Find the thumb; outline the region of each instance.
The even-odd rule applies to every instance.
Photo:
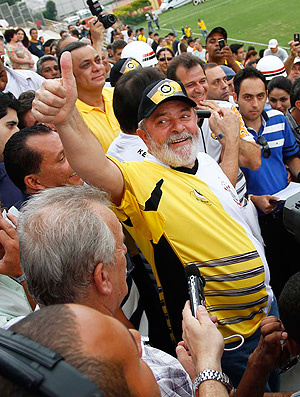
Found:
[[[71,53],[67,51],[62,54],[60,61],[61,72],[62,84],[66,89],[68,87],[66,86],[74,85],[75,81],[75,78],[73,74],[72,61]]]

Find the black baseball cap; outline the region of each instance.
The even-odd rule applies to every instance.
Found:
[[[138,122],[145,118],[149,117],[153,113],[156,108],[164,102],[173,100],[177,100],[182,101],[187,103],[193,107],[197,106],[195,102],[187,96],[184,86],[179,82],[168,79],[163,79],[149,85],[144,91],[142,97],[140,105],[138,111]]]
[[[112,87],[115,87],[116,83],[120,77],[130,71],[137,69],[138,67],[142,67],[140,63],[135,59],[128,57],[130,58],[124,58],[117,61],[112,68],[111,67],[109,78],[110,76],[110,82]]]
[[[222,27],[216,27],[212,29],[208,34],[206,38],[206,43],[208,39],[208,38],[215,33],[219,33],[223,36],[226,41],[227,39],[227,34],[226,30]]]

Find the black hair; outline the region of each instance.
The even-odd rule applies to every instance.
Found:
[[[189,43],[196,41],[192,38],[189,38],[188,40],[188,44],[191,44]]]
[[[15,34],[16,34],[16,30],[14,29],[7,29],[6,31],[5,29],[4,36],[7,43],[11,43],[10,42]]]
[[[203,70],[203,63],[200,59],[200,58],[195,56],[190,53],[183,53],[178,56],[174,57],[174,58],[170,63],[168,67],[167,73],[167,77],[173,80],[178,80],[176,73],[177,69],[181,66],[188,70],[189,70],[198,65],[200,65]]]
[[[238,98],[240,90],[240,86],[243,80],[250,78],[253,79],[260,79],[264,84],[266,91],[267,89],[267,82],[264,76],[260,71],[255,68],[251,66],[244,69],[241,69],[234,77],[234,82],[235,92]]]
[[[295,107],[296,101],[300,100],[300,78],[297,78],[293,84],[292,85],[291,89],[290,98],[291,106],[294,107]]]
[[[272,90],[276,88],[281,89],[290,94],[291,90],[292,84],[290,80],[283,76],[279,76],[272,78],[268,83],[268,93],[270,94]]]
[[[278,303],[280,317],[286,330],[289,335],[296,343],[300,345],[300,298],[299,300],[300,292],[300,272],[297,272],[287,281],[280,295]]]
[[[37,31],[37,28],[31,28],[29,32],[31,35],[32,31]]]
[[[237,55],[238,54],[238,50],[243,47],[243,44],[234,43],[229,46],[232,52],[233,53]]]
[[[250,45],[250,47],[249,45],[247,50],[248,52],[252,50],[255,50],[255,47]]]
[[[120,77],[116,84],[113,97],[113,107],[115,115],[123,132],[129,134],[135,134],[136,130],[138,127],[138,110],[144,89],[149,85],[154,82],[164,78],[165,76],[157,69],[150,67],[138,68],[135,70],[129,72]]]
[[[127,45],[126,41],[122,39],[117,39],[119,40],[115,40],[112,44],[113,55],[114,54],[116,54],[117,50],[118,49],[122,49]]]
[[[52,39],[54,38],[46,40],[46,42],[44,44],[44,48],[49,47],[56,41],[56,39]]]
[[[161,52],[164,51],[168,51],[172,56],[174,59],[174,53],[171,49],[167,47],[164,47],[160,49],[156,54],[156,58],[158,59]]]
[[[28,138],[33,136],[42,135],[53,133],[50,127],[41,124],[35,126],[27,127],[12,135],[6,144],[3,153],[5,168],[9,177],[12,181],[22,192],[26,192],[26,187],[24,179],[27,175],[39,173],[40,169],[40,165],[43,159],[42,154],[28,147],[26,143]]]
[[[25,128],[26,126],[24,120],[24,116],[32,107],[32,103],[35,97],[35,91],[31,90],[29,90],[20,94],[19,98],[18,99],[20,103],[20,107],[17,113],[18,113],[18,118],[19,122],[18,125],[19,129]]]
[[[69,51],[67,52],[71,52],[79,48],[86,47],[87,45],[86,43],[79,41],[73,41],[65,46],[60,52],[59,50],[58,59],[58,63],[60,71],[61,72],[60,64],[60,60],[63,53]]]
[[[16,97],[11,93],[10,92],[6,93],[4,93],[0,92],[0,119],[6,116],[8,108],[16,110],[18,113],[18,111],[20,107],[20,103]],[[1,134],[1,130],[0,132]]]

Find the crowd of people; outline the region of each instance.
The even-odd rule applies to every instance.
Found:
[[[74,370],[71,386],[94,387],[105,396],[129,396],[220,397],[299,396],[300,384],[284,376],[300,351],[300,276],[297,260],[300,244],[284,225],[282,201],[278,193],[300,183],[300,42],[291,40],[288,53],[272,38],[266,50],[257,52],[252,45],[245,51],[243,43],[227,44],[227,31],[222,27],[207,28],[203,20],[198,18],[199,39],[186,24],[180,39],[174,31],[162,36],[158,20],[146,14],[148,31],[117,24],[105,30],[96,17],[60,32],[61,39],[43,41],[34,27],[30,31],[30,40],[22,28],[6,29],[0,40],[0,196],[1,204],[0,237],[0,396],[55,395],[56,375],[43,355],[37,355],[41,345],[60,355]],[[188,284],[184,269],[196,264],[205,281],[205,307],[199,305],[195,319],[190,309]],[[37,373],[22,376],[20,368],[25,356]],[[47,394],[46,381],[54,388]],[[292,370],[300,374],[297,364]]]

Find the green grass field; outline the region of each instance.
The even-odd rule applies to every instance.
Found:
[[[162,29],[158,32],[163,36],[170,30],[172,23],[181,36],[181,26],[188,24],[196,35],[202,37],[200,30],[197,26],[197,21],[200,16],[204,20],[208,29],[209,30],[217,26],[222,26],[227,30],[228,36],[228,43],[237,42],[241,40],[253,43],[258,43],[267,44],[271,38],[276,38],[281,46],[288,47],[288,42],[293,39],[294,32],[300,32],[300,0],[290,0],[286,1],[278,0],[210,0],[195,6],[191,3],[158,15]],[[266,48],[262,45],[256,44],[255,49]],[[248,42],[244,45],[247,49]]]

